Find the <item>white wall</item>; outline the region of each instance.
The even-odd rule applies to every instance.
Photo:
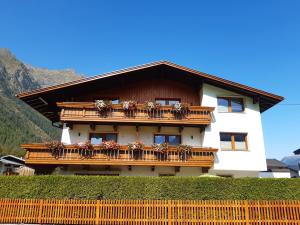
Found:
[[[260,178],[291,178],[291,176],[290,172],[260,172],[259,175]]]
[[[92,166],[88,169],[85,168],[79,165],[80,166],[70,166],[65,170],[61,170],[60,173],[65,175],[78,174],[85,174],[104,175],[108,175],[117,174],[121,176],[156,176],[163,175],[186,176],[198,176],[202,174],[202,172],[201,168],[197,167],[181,167],[179,171],[175,172],[175,167],[171,167],[155,166],[154,172],[150,166],[132,166],[130,171],[127,166],[110,166],[109,170],[105,169],[105,167],[103,166]]]
[[[157,127],[140,126],[139,131],[139,135],[137,135],[136,128],[135,126],[118,126],[116,133],[118,133],[118,143],[125,145],[133,142],[138,139],[146,145],[150,146],[153,144],[153,140],[154,134],[159,134],[157,133],[166,134],[173,134],[181,135],[183,144],[187,144],[193,146],[201,146],[201,134],[199,128],[194,128],[188,127],[184,128],[180,134],[178,127],[161,127],[160,133],[158,132]],[[105,125],[96,125],[95,130],[91,130],[89,125],[73,125],[73,129],[70,129],[64,125],[62,133],[61,141],[66,144],[75,144],[75,143],[87,141],[90,133],[103,133],[116,132],[113,130],[113,126]]]
[[[261,122],[261,117],[259,109],[259,104],[253,104],[252,98],[240,96],[244,98],[245,106],[245,111],[241,113],[218,113],[217,97],[222,96],[239,96],[238,94],[222,89],[207,84],[203,84],[202,93],[203,91],[202,104],[204,106],[216,107],[213,113],[213,121],[211,125],[206,128],[203,141],[203,145],[220,149],[220,139],[219,132],[239,132],[248,133],[248,151],[226,151],[220,150],[218,151],[214,166],[211,172],[221,170],[236,171],[234,170],[245,171],[262,171],[266,170],[266,161],[263,134]]]

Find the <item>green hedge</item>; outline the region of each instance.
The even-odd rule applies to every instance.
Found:
[[[68,199],[95,199],[99,198],[104,199],[200,199],[215,199],[219,200],[226,199],[234,200],[253,199],[275,200],[284,199],[300,199],[300,179],[265,179],[251,178],[235,179],[213,178],[185,177],[112,177],[90,176],[39,176],[23,177],[19,176],[17,177],[0,177],[0,198],[41,198],[45,199],[49,198]]]

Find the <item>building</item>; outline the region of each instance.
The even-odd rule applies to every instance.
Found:
[[[205,173],[229,177],[258,177],[260,171],[267,170],[262,126],[261,121],[261,113],[283,100],[283,97],[191,69],[164,61],[159,61],[80,80],[19,94],[19,98],[51,120],[54,125],[62,128],[62,135],[61,140],[65,145],[25,144],[21,146],[27,151],[25,160],[27,164],[35,168],[38,173],[49,173],[58,167],[60,172],[66,174],[88,174],[126,176],[137,175],[158,176],[197,176]],[[82,144],[89,140],[95,145]]]
[[[294,155],[286,156],[281,160],[284,164],[285,163],[292,172],[291,175],[292,178],[299,178],[300,176],[300,149],[298,149],[294,151]]]
[[[25,165],[25,161],[21,158],[11,155],[8,155],[0,157],[0,175],[8,175],[6,176],[15,175],[32,175],[34,174],[34,170],[26,166]]]
[[[294,172],[290,170],[287,165],[280,161],[276,159],[268,159],[266,160],[267,164],[267,170],[265,171],[260,172],[259,177],[264,178],[291,178],[291,173]]]

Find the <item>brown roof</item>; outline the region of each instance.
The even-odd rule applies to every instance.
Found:
[[[53,97],[56,92],[65,88],[71,88],[83,84],[116,76],[120,76],[128,74],[135,71],[142,70],[149,68],[160,66],[166,66],[185,72],[201,79],[204,83],[208,83],[217,86],[252,97],[255,101],[259,101],[260,105],[261,111],[262,112],[273,106],[284,99],[283,97],[261,90],[254,88],[241,84],[234,82],[192,69],[182,66],[166,61],[159,61],[155,62],[137,66],[115,71],[91,77],[85,78],[70,82],[48,87],[35,90],[18,94],[17,97],[21,99],[31,106],[31,107],[35,108],[30,102],[40,99],[42,102],[42,96],[51,93]],[[43,113],[48,118],[53,121],[51,118]]]

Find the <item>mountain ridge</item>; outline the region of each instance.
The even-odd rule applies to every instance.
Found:
[[[25,64],[16,58],[8,49],[0,48],[0,103],[2,107],[0,107],[0,155],[12,154],[23,157],[24,153],[19,146],[21,143],[42,142],[60,138],[60,130],[52,126],[51,122],[19,99],[15,97],[15,94],[40,88],[71,81],[82,78],[83,74],[77,74],[73,69],[57,70],[49,70],[44,68],[40,68]]]

